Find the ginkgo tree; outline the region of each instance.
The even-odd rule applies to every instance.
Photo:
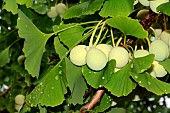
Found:
[[[169,81],[170,67],[170,26],[169,22],[170,10],[170,4],[169,0],[158,0],[154,1],[144,0],[79,0],[72,1],[68,0],[4,0],[1,4],[1,17],[2,23],[0,27],[0,92],[0,111],[13,113],[14,112],[29,113],[40,112],[44,113],[51,112],[60,113],[62,112],[67,113],[82,112],[80,113],[93,112],[104,112],[108,113],[119,112],[152,112],[157,110],[161,112],[162,109],[155,107],[146,108],[146,102],[151,103],[147,98],[154,97],[154,102],[158,104],[159,99],[170,94],[170,85]],[[129,105],[135,106],[138,103],[144,106],[135,109]]]

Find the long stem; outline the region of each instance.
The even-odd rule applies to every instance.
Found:
[[[147,41],[149,48],[150,46],[150,41],[148,37],[146,37],[146,41]]]
[[[119,45],[122,39],[122,37],[120,37],[116,44],[116,47]]]
[[[99,33],[99,34],[94,44],[95,47],[97,45],[100,38],[103,30],[106,23],[105,21],[104,21]]]
[[[113,47],[115,47],[115,44],[113,32],[112,28],[110,28],[110,30],[112,42]]]
[[[89,44],[89,47],[92,47],[93,45],[93,41],[95,34],[97,30],[97,29],[102,22],[102,21],[103,20],[99,21],[94,30],[91,36]]]

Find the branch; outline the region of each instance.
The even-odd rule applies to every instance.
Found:
[[[8,93],[11,89],[12,88],[8,88],[8,89],[4,91],[4,92],[0,94],[0,97],[5,96],[7,93],[8,95]]]
[[[87,111],[85,110],[90,110],[98,103],[99,103],[102,97],[105,92],[105,90],[104,89],[100,89],[95,92],[97,93],[95,93],[90,101],[79,110],[81,111],[79,112],[84,113]]]

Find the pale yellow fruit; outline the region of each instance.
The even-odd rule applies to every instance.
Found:
[[[25,96],[21,94],[18,94],[15,98],[15,103],[19,105],[25,104],[24,103],[25,99]]]
[[[162,65],[161,65],[156,61],[155,60],[152,64],[152,68],[155,73],[156,77],[164,77],[167,73],[167,72]]]
[[[164,3],[169,2],[169,0],[153,0],[149,2],[151,10],[156,13],[158,13],[158,11],[156,9],[158,6]]]
[[[139,0],[140,3],[144,6],[149,6],[149,1],[147,0]]]
[[[92,47],[91,49],[90,47],[87,53],[86,59],[88,67],[93,70],[97,71],[101,70],[106,66],[107,62],[107,58],[105,54],[105,53],[100,50],[96,48]]]
[[[55,5],[56,12],[60,15],[61,15],[67,10],[67,6],[63,3],[59,3]]]
[[[48,17],[52,18],[52,19],[56,17],[58,14],[56,11],[56,10],[55,6],[50,7],[52,8],[47,12]]]
[[[113,47],[111,45],[105,44],[100,44],[96,46],[96,48],[104,52],[108,60],[108,56],[110,51]]]
[[[123,67],[124,66],[128,63],[129,59],[129,55],[126,49],[122,47],[115,47],[113,48],[112,48],[109,54],[109,60],[113,59],[116,60],[116,67],[119,68]]]
[[[134,5],[136,5],[139,1],[140,0],[135,0],[133,4]]]
[[[87,55],[86,46],[84,45],[78,45],[76,46],[71,50],[70,55],[70,59],[72,63],[78,66],[81,66],[86,64],[86,53]]]
[[[150,44],[149,51],[150,54],[154,54],[155,55],[154,59],[158,61],[162,61],[169,57],[169,54],[168,45],[161,40],[156,40],[154,41]]]
[[[156,40],[157,39],[161,36],[162,32],[162,29],[154,29],[155,33]]]
[[[149,51],[145,50],[138,50],[134,52],[134,57],[136,58],[143,57],[149,55]]]
[[[140,95],[135,95],[133,100],[131,101],[140,101],[141,100],[139,96]]]
[[[160,36],[160,39],[166,43],[168,45],[169,45],[170,35],[170,30],[165,30],[167,31],[163,31]]]

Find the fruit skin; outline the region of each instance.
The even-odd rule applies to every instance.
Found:
[[[20,55],[17,59],[17,61],[21,66],[23,64],[25,60],[25,56],[24,55]]]
[[[155,0],[148,2],[150,3],[150,7],[153,12],[158,13],[158,11],[156,9],[158,6],[164,3],[169,2],[169,0]]]
[[[107,63],[107,58],[105,54],[105,53],[98,49],[94,47],[90,47],[92,48],[89,48],[88,53],[87,51],[86,61],[89,68],[96,71],[102,70],[106,65]]]
[[[104,52],[108,60],[109,53],[110,51],[113,47],[111,45],[105,44],[100,44],[96,46],[96,48]]]
[[[58,14],[56,11],[56,7],[54,6],[53,5],[47,13],[48,17],[52,18],[52,19],[56,17]]]
[[[63,3],[59,3],[55,5],[56,12],[60,15],[61,15],[67,10],[67,6]]]
[[[165,30],[167,31],[163,31],[160,36],[160,39],[166,43],[168,45],[169,45],[170,35],[170,30]]]
[[[21,94],[17,94],[19,95],[16,95],[15,99],[15,103],[19,105],[20,105],[24,104],[25,98],[25,96]]]
[[[162,61],[169,57],[169,54],[168,45],[161,40],[156,40],[154,41],[150,44],[149,51],[150,54],[154,54],[155,55],[154,59],[157,61]]]
[[[82,66],[86,64],[86,53],[87,55],[86,46],[84,45],[78,45],[76,46],[71,50],[70,55],[70,59],[72,63],[78,66]]]
[[[114,59],[116,60],[116,67],[119,68],[123,67],[124,66],[128,63],[129,59],[129,55],[126,49],[122,47],[115,47],[113,48],[112,48],[109,54],[109,60]]]
[[[143,57],[149,55],[149,51],[145,50],[138,50],[134,52],[134,57],[136,58]]]
[[[139,0],[140,3],[145,6],[149,6],[149,1],[147,0]]]

